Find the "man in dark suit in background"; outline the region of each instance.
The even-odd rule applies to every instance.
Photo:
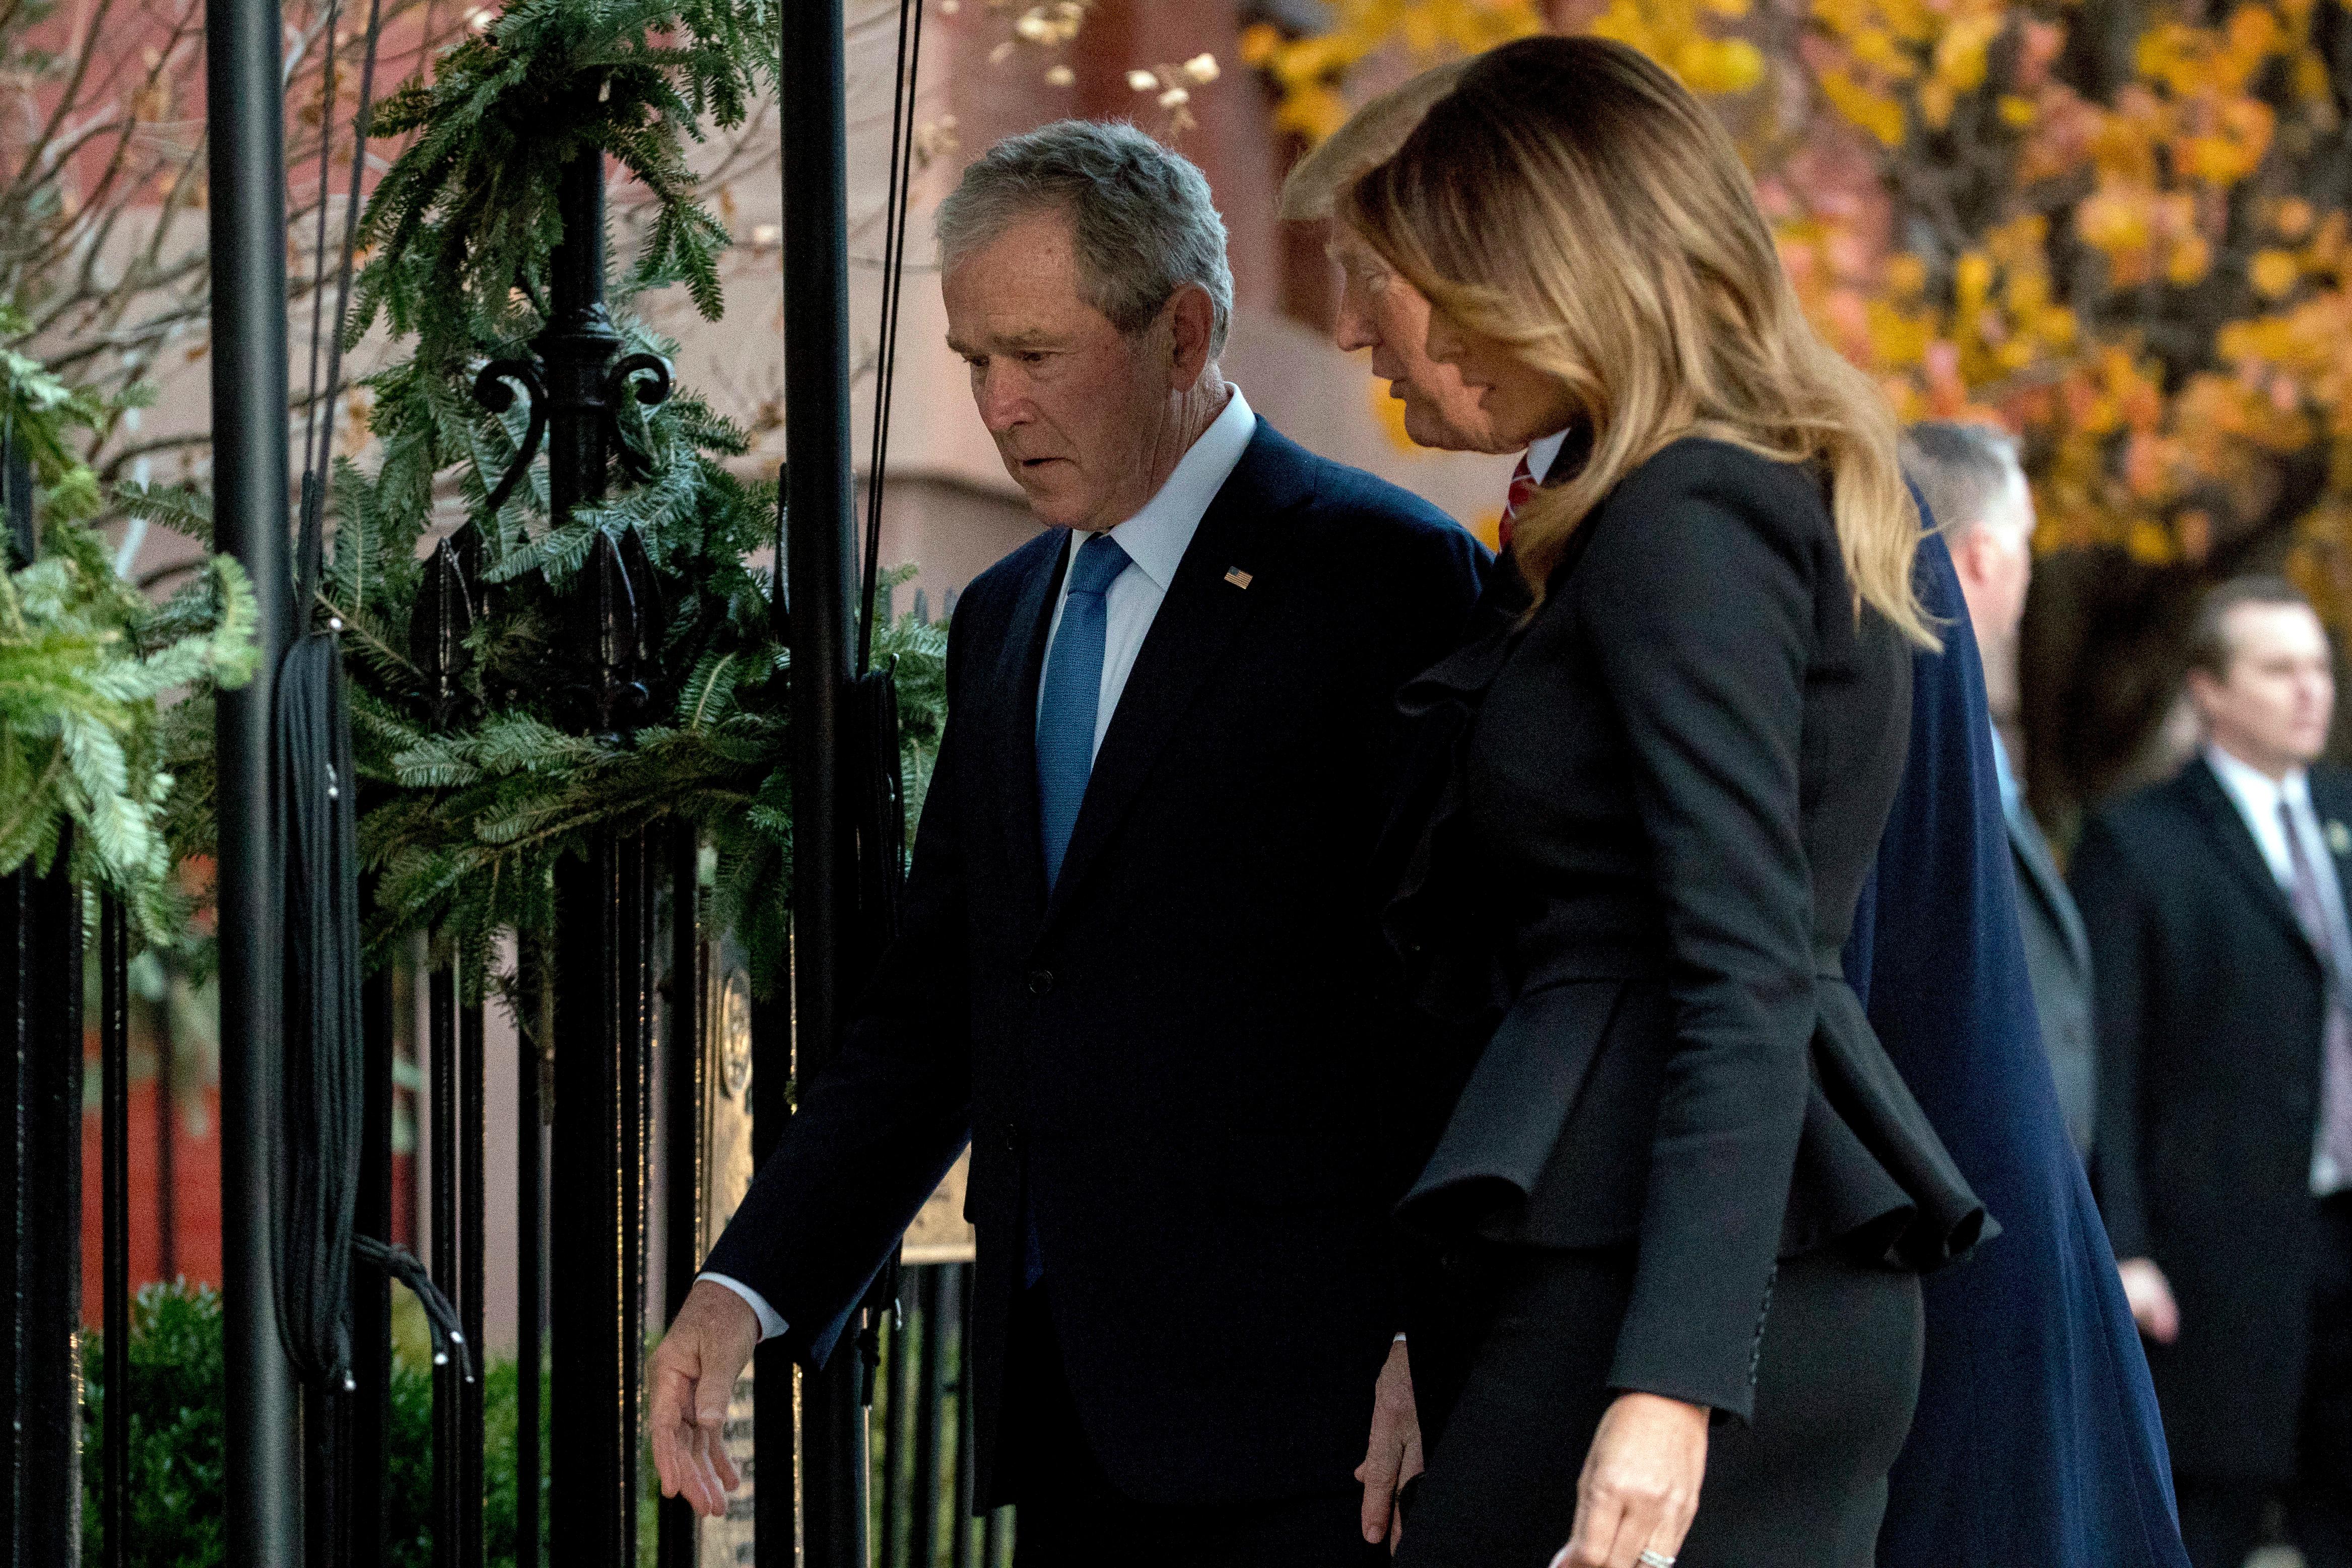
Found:
[[[2335,698],[2329,643],[2307,601],[2282,578],[2248,578],[2222,585],[2205,601],[2192,635],[2189,687],[2207,743],[2178,776],[2097,813],[2075,852],[2073,880],[2095,954],[2102,1087],[2095,1162],[2107,1225],[2149,1353],[2174,1462],[2183,1533],[2197,1568],[2238,1568],[2259,1542],[2266,1503],[2279,1496],[2309,1568],[2352,1565],[2352,1012],[2347,1012],[2352,947],[2344,892],[2352,880],[2352,778],[2319,765]]]
[[[1989,425],[1927,422],[1910,426],[1904,442],[1902,464],[1943,529],[1992,693],[2015,693],[2017,636],[2032,574],[2032,539],[2036,522],[2031,493],[2011,437]],[[1991,742],[2016,882],[2026,959],[2044,1046],[2069,1137],[2085,1158],[2091,1147],[2095,1091],[2095,1048],[2092,1024],[2090,949],[2079,914],[2040,827],[2025,804],[2000,724],[2004,715],[1996,700]]]
[[[1066,121],[997,145],[971,166],[939,216],[950,344],[969,362],[977,408],[1046,533],[981,575],[961,597],[949,647],[950,717],[917,837],[901,936],[651,1362],[651,1427],[665,1487],[715,1512],[734,1479],[716,1438],[732,1380],[763,1334],[821,1364],[897,1239],[968,1141],[979,1250],[972,1366],[981,1504],[1018,1502],[1020,1563],[1315,1568],[1384,1558],[1363,1536],[1351,1480],[1397,1322],[1386,1215],[1402,1185],[1382,1135],[1394,1009],[1384,1008],[1365,871],[1381,824],[1396,687],[1451,649],[1476,597],[1485,552],[1438,512],[1370,476],[1312,456],[1271,430],[1217,371],[1232,299],[1223,228],[1200,171],[1130,127]]]

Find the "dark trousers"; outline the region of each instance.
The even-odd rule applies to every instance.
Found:
[[[1141,1502],[1126,1496],[1104,1475],[1089,1447],[1066,1379],[1047,1304],[1048,1281],[1026,1292],[1014,1310],[1009,1370],[1005,1461],[1015,1507],[1015,1568],[1377,1568],[1387,1562],[1386,1548],[1365,1542],[1360,1527],[1360,1489],[1352,1487],[1308,1497],[1251,1503],[1171,1507]]]
[[[2352,1194],[2339,1193],[2323,1201],[2314,1277],[2311,1341],[2297,1433],[2297,1477],[2284,1490],[2260,1480],[2175,1474],[2182,1532],[2193,1568],[2239,1568],[2263,1540],[2263,1517],[2273,1498],[2284,1502],[2290,1533],[2309,1568],[2352,1568]]]
[[[1633,1284],[1633,1252],[1558,1252],[1475,1248],[1455,1253],[1441,1275],[1415,1282],[1409,1312],[1412,1364],[1429,1466],[1406,1516],[1397,1568],[1543,1568],[1570,1538],[1580,1475],[1597,1425],[1613,1396],[1608,1373]],[[1755,1424],[1714,1423],[1697,1516],[1679,1554],[1684,1568],[1872,1568],[1889,1469],[1907,1434],[1920,1374],[1923,1321],[1918,1280],[1819,1252],[1782,1263],[1760,1343]]]

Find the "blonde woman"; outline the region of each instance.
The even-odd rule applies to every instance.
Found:
[[[1428,355],[1457,368],[1497,430],[1574,430],[1569,469],[1517,511],[1512,552],[1525,608],[1409,688],[1407,704],[1458,736],[1391,928],[1427,1007],[1500,1021],[1447,1085],[1454,1110],[1402,1212],[1444,1252],[1412,1293],[1410,1354],[1430,1464],[1402,1537],[1401,1562],[1481,1568],[1866,1568],[1917,1387],[1922,1327],[1917,1274],[1966,1250],[1987,1230],[1986,1216],[1895,1072],[1841,973],[1840,954],[1906,761],[1912,649],[1937,640],[1911,589],[1920,522],[1897,470],[1891,413],[1806,327],[1731,142],[1667,74],[1632,50],[1596,39],[1539,38],[1506,47],[1470,65],[1393,155],[1341,191],[1338,217],[1433,304]]]

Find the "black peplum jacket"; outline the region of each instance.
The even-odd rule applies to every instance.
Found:
[[[1635,1289],[1618,1339],[1611,1383],[1751,1416],[1753,1362],[1777,1260],[1835,1241],[1900,1270],[1933,1270],[1990,1234],[1990,1221],[1879,1045],[1839,961],[1906,758],[1911,653],[1890,622],[1855,605],[1817,469],[1779,463],[1723,442],[1686,436],[1639,465],[1581,524],[1533,615],[1506,562],[1488,594],[1484,632],[1405,689],[1404,706],[1419,725],[1419,795],[1399,820],[1402,886],[1385,921],[1417,1002],[1477,1048],[1434,1051],[1408,1094],[1451,1112],[1422,1129],[1433,1151],[1399,1212],[1423,1232],[1545,1249],[1635,1248]]]

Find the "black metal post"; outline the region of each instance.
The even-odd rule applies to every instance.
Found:
[[[351,1445],[353,1428],[353,1400],[342,1390],[305,1383],[297,1387],[302,1408],[306,1440],[301,1458],[304,1469],[304,1522],[306,1532],[306,1561],[310,1568],[344,1568],[353,1557],[352,1521],[347,1504],[351,1492]]]
[[[556,950],[553,1186],[565,1196],[551,1224],[551,1269],[564,1286],[552,1295],[551,1328],[554,1341],[551,1557],[566,1568],[634,1568],[644,1315],[646,1107],[651,973],[646,842],[642,836],[600,838],[583,860],[566,862],[557,872],[557,904],[566,924]],[[620,341],[604,306],[604,172],[601,156],[584,156],[565,172],[561,195],[564,238],[551,260],[551,322],[537,341],[549,398],[550,496],[559,521],[604,492],[608,447],[605,378]],[[632,723],[636,693],[628,678],[637,640],[635,599],[616,549],[601,539],[572,596],[588,673],[583,716],[599,730]]]
[[[919,1396],[912,1427],[913,1467],[910,1491],[913,1507],[907,1559],[913,1568],[935,1568],[939,1509],[942,1429],[940,1418],[943,1392],[944,1343],[948,1322],[942,1311],[954,1265],[934,1265],[910,1270],[916,1284],[916,1310],[913,1321],[919,1328]]]
[[[484,1378],[479,1372],[484,1364],[485,1226],[485,1018],[480,1000],[461,1003],[457,1022],[457,1173],[459,1223],[456,1304],[475,1361],[477,1376],[457,1385],[458,1563],[465,1568],[480,1568],[484,1562]]]
[[[100,903],[100,962],[101,1096],[101,1320],[106,1371],[101,1485],[101,1517],[104,1568],[124,1568],[129,1561],[129,1478],[130,1470],[128,1370],[131,1317],[129,1254],[129,985],[130,937],[127,908],[110,894]]]
[[[278,0],[211,0],[206,9],[209,245],[211,275],[214,503],[217,547],[242,562],[255,587],[264,655],[255,680],[217,698],[218,899],[226,1414],[226,1560],[243,1568],[293,1568],[301,1552],[300,1437],[292,1371],[281,1345],[275,1309],[271,1166],[278,1140],[278,973],[283,943],[270,725],[277,660],[289,634],[287,280],[281,12]]]
[[[795,1067],[802,1082],[824,1065],[837,1048],[845,985],[850,878],[841,806],[843,692],[853,668],[850,607],[856,591],[849,407],[844,10],[841,0],[805,0],[784,8],[782,100],[793,106],[782,147],[783,265],[789,582],[793,622],[793,735]],[[857,1339],[847,1333],[825,1369],[803,1380],[804,1538],[808,1568],[864,1568],[866,1559],[866,1431]]]
[[[546,1154],[545,1094],[550,1025],[545,954],[538,937],[527,935],[518,941],[517,984],[519,992],[517,1154],[518,1166],[518,1364],[515,1563],[518,1568],[541,1568],[543,1467],[541,1445],[546,1228],[544,1185]]]
[[[482,1345],[483,1014],[479,1003],[463,1003],[454,965],[432,972],[428,994],[431,1113],[431,1273],[456,1308],[469,1346]],[[482,1561],[482,1381],[466,1381],[455,1361],[435,1366],[433,1376],[433,1559],[436,1568],[479,1568]]]
[[[957,1474],[954,1496],[955,1533],[952,1568],[972,1568],[976,1546],[984,1552],[976,1561],[993,1568],[994,1514],[989,1516],[987,1532],[983,1535],[982,1522],[973,1516],[976,1498],[976,1411],[973,1395],[972,1333],[974,1321],[973,1265],[958,1266],[957,1316],[959,1338]]]
[[[567,1568],[631,1568],[635,1560],[638,1387],[642,1354],[642,1065],[648,984],[642,932],[645,857],[642,837],[600,841],[587,859],[559,867],[556,900],[568,917],[558,953],[553,1182],[563,1201],[554,1206],[551,1231],[553,1276],[563,1282],[552,1294],[553,1384],[551,1558]]]
[[[154,1018],[155,1056],[156,1213],[158,1238],[158,1279],[173,1281],[179,1274],[176,1244],[176,1082],[177,1048],[175,1007],[178,992],[178,972],[168,957],[159,955],[163,978],[163,992]]]
[[[954,1377],[957,1412],[953,1454],[954,1469],[950,1512],[951,1568],[971,1568],[974,1525],[971,1508],[975,1481],[973,1456],[974,1415],[971,1396],[971,1374],[969,1286],[972,1265],[953,1265],[943,1286],[939,1323],[943,1333],[952,1325],[957,1349]]]
[[[798,1370],[783,1346],[772,1341],[754,1352],[755,1391],[752,1424],[754,1453],[753,1491],[755,1558],[761,1568],[794,1568],[798,1562],[800,1509],[798,1467],[799,1444]],[[772,1155],[790,1113],[793,1069],[792,965],[778,966],[782,977],[780,996],[753,998],[751,1008],[751,1079],[750,1088],[752,1154],[755,1166]],[[774,1459],[762,1472],[757,1469],[758,1457],[764,1452]]]
[[[373,1268],[355,1269],[352,1282],[353,1392],[350,1400],[351,1487],[347,1492],[351,1568],[377,1568],[383,1559],[385,1468],[389,1458],[392,1296],[390,1277]],[[394,983],[390,970],[379,969],[363,979],[362,993],[365,1084],[362,1114],[362,1153],[354,1220],[358,1233],[389,1241],[393,1234],[393,1124],[394,1034]]]
[[[664,1260],[665,1322],[673,1321],[688,1295],[700,1261],[707,1156],[704,1108],[708,1082],[707,957],[699,915],[700,838],[692,824],[679,821],[670,829],[667,859],[671,930],[667,981],[667,1019],[661,1038],[664,1075]],[[675,1498],[662,1504],[657,1551],[658,1568],[693,1568],[697,1556],[697,1517],[684,1498]]]
[[[551,258],[551,319],[534,344],[545,368],[545,386],[550,399],[548,441],[551,507],[558,520],[567,519],[574,506],[602,498],[607,470],[606,373],[622,342],[604,305],[604,167],[601,153],[578,157],[564,172],[558,195],[565,236]]]
[[[38,876],[29,865],[0,881],[0,923],[13,929],[12,949],[0,971],[0,1014],[8,1032],[0,1061],[9,1113],[8,1134],[0,1149],[0,1199],[12,1224],[0,1286],[0,1372],[9,1400],[8,1420],[0,1434],[8,1452],[7,1504],[0,1529],[10,1568],[73,1568],[80,1563],[80,1441],[77,1348],[80,1298],[82,1036],[82,944],[79,898],[66,868],[70,830],[66,831],[51,873]]]
[[[919,1310],[911,1318],[904,1307],[908,1293],[917,1286],[903,1270],[898,1277],[898,1292],[893,1312],[886,1313],[881,1342],[883,1395],[872,1422],[880,1427],[877,1472],[870,1484],[878,1489],[878,1529],[875,1562],[882,1568],[899,1568],[908,1542],[908,1521],[913,1511],[911,1450],[917,1397],[910,1386],[913,1345],[921,1330]]]
[[[427,1079],[430,1115],[428,1140],[428,1210],[432,1228],[426,1262],[434,1282],[450,1296],[457,1291],[457,1263],[460,1223],[457,1212],[457,998],[455,973],[445,965],[429,974],[427,1009]],[[433,1568],[458,1568],[462,1538],[457,1509],[462,1481],[458,1365],[450,1360],[433,1368],[431,1499]]]

